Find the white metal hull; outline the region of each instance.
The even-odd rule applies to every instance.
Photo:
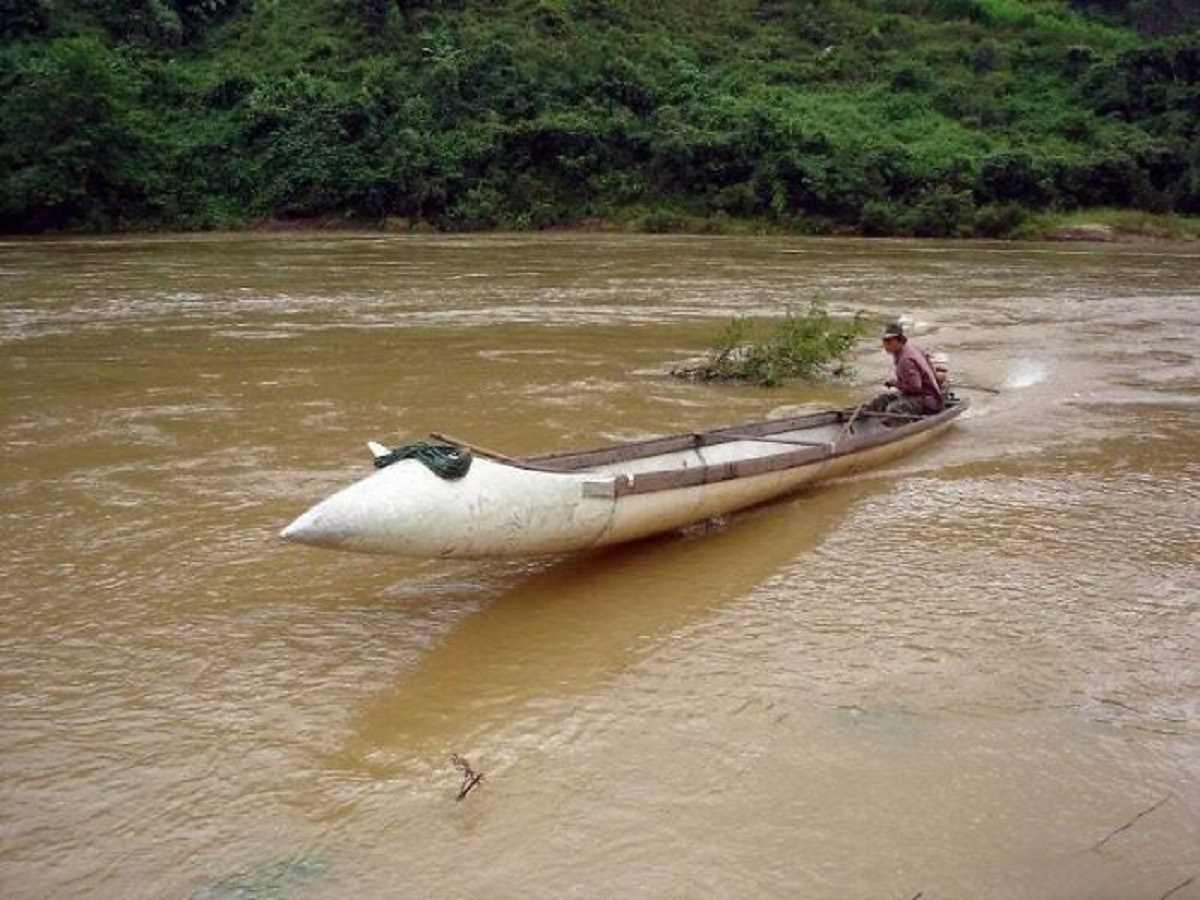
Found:
[[[584,497],[583,483],[614,480],[570,474],[538,472],[512,467],[484,458],[477,458],[467,476],[455,482],[441,479],[416,460],[405,460],[381,470],[325,499],[294,521],[282,533],[283,538],[325,548],[422,557],[469,557],[510,556],[571,551],[595,544],[612,518],[615,497]]]
[[[594,466],[578,471],[545,471],[478,456],[465,476],[455,481],[440,478],[415,459],[405,459],[380,470],[325,499],[299,517],[281,533],[286,540],[333,549],[423,557],[505,557],[569,552],[629,541],[677,529],[775,499],[814,482],[843,477],[861,469],[881,465],[930,440],[950,425],[950,419],[887,440],[850,438],[835,454],[833,436],[840,428],[832,424],[817,436],[828,442],[826,455],[789,468],[641,492],[634,489],[640,478],[713,471],[736,464],[778,458],[784,451],[797,452],[780,439],[723,440],[720,444]],[[820,442],[804,441],[805,446],[821,447]],[[814,429],[794,433],[812,437]]]

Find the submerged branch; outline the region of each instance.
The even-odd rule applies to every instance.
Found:
[[[1103,845],[1117,835],[1129,829],[1141,819],[1153,812],[1166,803],[1170,796],[1161,799],[1149,807],[1141,811],[1126,823],[1112,832],[1094,845],[1091,849],[1096,850],[1100,849]]]
[[[457,801],[461,801],[483,780],[483,774],[476,772],[465,758],[456,753],[451,755],[451,762],[459,769],[463,776],[463,780],[456,798]]]
[[[1180,883],[1170,889],[1160,897],[1160,900],[1165,900],[1173,894],[1195,882],[1196,876],[1192,876]]]

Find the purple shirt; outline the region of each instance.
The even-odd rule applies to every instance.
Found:
[[[925,410],[932,413],[941,411],[944,407],[943,397],[932,369],[925,354],[910,342],[904,344],[900,352],[895,358],[895,373],[893,379],[896,389],[906,396],[919,397]]]

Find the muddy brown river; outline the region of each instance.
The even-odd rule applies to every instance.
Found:
[[[1197,244],[1078,245],[608,236],[378,236],[306,234],[0,242],[0,338],[3,550],[0,554],[0,897],[23,898],[203,898],[209,900],[676,898],[1183,900],[1200,897],[1200,254]],[[771,389],[682,383],[665,372],[700,353],[734,314],[776,315],[819,297],[833,312],[914,317],[920,345],[948,352],[957,379],[1001,392],[965,391],[974,407],[943,439],[897,464],[688,531],[597,553],[516,561],[444,562],[342,554],[284,544],[276,532],[310,504],[371,470],[365,439],[397,445],[439,430],[515,455],[751,420],[783,407],[850,403],[875,390],[890,368],[875,340],[863,342],[852,381]],[[485,777],[461,802],[457,753]]]

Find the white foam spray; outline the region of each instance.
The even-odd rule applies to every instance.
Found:
[[[1008,372],[1003,385],[1005,389],[1019,389],[1028,387],[1045,381],[1047,376],[1045,364],[1040,361],[1028,359],[1019,359],[1011,362],[1008,368]]]

